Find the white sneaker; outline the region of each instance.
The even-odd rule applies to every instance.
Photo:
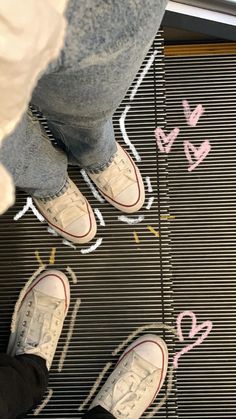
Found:
[[[130,345],[121,357],[112,373],[94,400],[89,409],[99,405],[111,413],[115,418],[120,419],[128,418],[133,419],[138,419],[153,401],[156,397],[164,381],[166,375],[168,362],[168,351],[165,342],[160,338],[154,335],[148,334],[139,338]]]
[[[114,159],[108,168],[98,173],[88,173],[89,176],[96,185],[101,193],[109,203],[123,212],[128,213],[133,213],[139,210],[143,205],[145,198],[145,192],[142,178],[138,168],[129,155],[117,142],[117,152],[114,157]]]
[[[7,353],[12,356],[26,354],[33,354],[41,357],[45,359],[48,370],[50,369],[57,345],[68,309],[70,301],[70,291],[69,282],[65,274],[56,270],[46,270],[37,277],[25,292],[16,316],[15,331],[10,336]]]
[[[34,201],[37,207],[48,223],[56,231],[62,236],[71,242],[81,244],[86,243],[93,239],[96,233],[96,221],[91,207],[88,202],[71,179],[68,179],[65,192],[61,195],[50,198],[33,198]]]

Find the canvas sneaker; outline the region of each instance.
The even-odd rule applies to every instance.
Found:
[[[70,291],[69,282],[65,274],[56,270],[46,270],[37,277],[29,287],[25,290],[24,294],[20,296],[21,300],[19,307],[15,315],[15,325],[14,330],[10,336],[7,353],[12,356],[27,354],[33,354],[45,359],[48,370],[50,369],[57,345],[62,329],[64,320],[67,313],[70,301]]]
[[[165,379],[168,362],[168,352],[166,344],[161,338],[151,334],[147,334],[134,341],[126,350],[119,360],[114,370],[91,404],[90,409],[99,405],[111,413],[115,418],[120,419],[128,418],[133,419],[138,419],[153,401],[156,397]]]
[[[138,168],[127,152],[117,143],[117,151],[111,164],[104,170],[98,173],[88,173],[89,176],[96,185],[100,192],[109,203],[123,212],[128,213],[133,213],[138,211],[143,205],[145,198],[144,184]]]
[[[93,239],[96,233],[96,222],[94,214],[88,202],[71,179],[68,178],[67,184],[65,188],[65,192],[56,196],[48,198],[33,198],[34,202],[41,213],[51,227],[62,236],[73,243],[80,244],[86,243]]]

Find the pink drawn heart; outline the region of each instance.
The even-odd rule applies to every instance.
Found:
[[[174,128],[167,136],[164,132],[161,127],[157,127],[155,131],[155,135],[158,147],[161,153],[169,153],[173,144],[179,133],[179,128]]]
[[[184,110],[185,117],[188,125],[192,127],[195,127],[197,124],[199,119],[203,114],[205,111],[205,110],[201,104],[197,105],[195,109],[192,112],[187,100],[183,100],[182,103]]]
[[[200,345],[206,338],[208,336],[212,329],[212,321],[208,320],[197,326],[197,322],[196,315],[191,311],[185,311],[181,313],[180,313],[178,317],[176,322],[177,324],[177,330],[180,342],[184,342],[184,339],[181,327],[181,323],[184,317],[190,317],[192,320],[192,325],[191,329],[189,333],[189,338],[193,339],[201,330],[206,329],[204,333],[194,342],[190,344],[185,347],[174,356],[174,358],[173,362],[174,368],[178,368],[178,361],[180,357],[184,354],[185,354],[195,347]]]
[[[188,171],[190,171],[190,172],[196,168],[205,158],[208,154],[210,152],[211,148],[210,141],[206,140],[199,146],[201,147],[196,148],[192,143],[188,141],[184,141],[184,149],[186,157],[190,164],[189,168],[188,166]],[[194,156],[194,160],[191,156],[190,152],[192,152]]]

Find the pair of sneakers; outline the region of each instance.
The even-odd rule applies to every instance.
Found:
[[[148,334],[136,339],[125,351],[119,360],[114,370],[91,404],[90,409],[99,405],[118,419],[123,419],[127,416],[131,419],[138,419],[155,398],[163,383],[166,375],[168,360],[168,350],[163,340],[155,335]],[[64,320],[68,310],[70,301],[70,292],[69,281],[64,273],[54,270],[47,270],[40,274],[24,292],[19,302],[17,311],[14,318],[15,322],[15,328],[11,334],[7,352],[12,356],[26,354],[33,354],[45,359],[48,370],[50,369],[62,329]]]
[[[68,178],[63,192],[56,196],[45,198],[33,198],[37,207],[51,227],[58,233],[69,241],[79,244],[87,243],[95,236],[97,230],[95,216],[89,203],[79,190],[72,180]],[[145,198],[144,185],[139,170],[132,159],[117,142],[117,151],[111,164],[105,169],[98,173],[87,173],[100,192],[108,202],[121,211],[127,213],[133,213],[138,211],[143,205]]]

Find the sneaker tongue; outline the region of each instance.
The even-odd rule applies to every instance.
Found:
[[[32,324],[29,330],[28,336],[27,339],[27,345],[34,347],[38,346],[40,342],[46,343],[50,340],[50,336],[47,333],[50,327],[50,317],[48,313],[44,313],[38,312],[35,316],[35,320],[37,324],[33,323]],[[45,337],[42,336],[45,334]]]
[[[119,400],[128,393],[131,392],[135,392],[138,387],[140,383],[140,377],[137,375],[133,373],[126,373],[128,374],[124,374],[121,379],[117,382],[116,386],[116,390],[115,395],[116,393],[116,399]]]
[[[143,391],[143,387],[146,387],[148,378],[152,375],[155,374],[156,368],[137,354],[133,353],[127,359],[127,372],[123,371],[120,378],[116,383],[113,389],[112,393],[109,397],[111,398],[110,402],[116,410],[122,411],[129,409],[130,403],[135,401],[138,397],[138,393]]]
[[[119,176],[117,175],[114,177],[107,179],[105,178],[101,180],[100,184],[103,185],[102,189],[108,188],[107,189],[109,194],[111,194],[114,198],[121,193],[127,188],[134,183],[135,183],[135,180],[128,176],[128,174],[119,173]],[[103,191],[106,192],[106,190]]]
[[[34,347],[39,345],[39,343],[43,342],[43,344],[48,344],[50,342],[51,338],[50,334],[46,332],[43,337],[42,334],[42,330],[38,333],[28,337],[27,342],[28,345]]]
[[[78,213],[76,209],[77,208],[68,207],[61,211],[59,218],[60,219],[63,226],[66,227],[67,227],[76,220],[78,219]],[[80,207],[81,212],[81,216],[84,216],[82,215],[86,214],[86,210],[82,210]]]

